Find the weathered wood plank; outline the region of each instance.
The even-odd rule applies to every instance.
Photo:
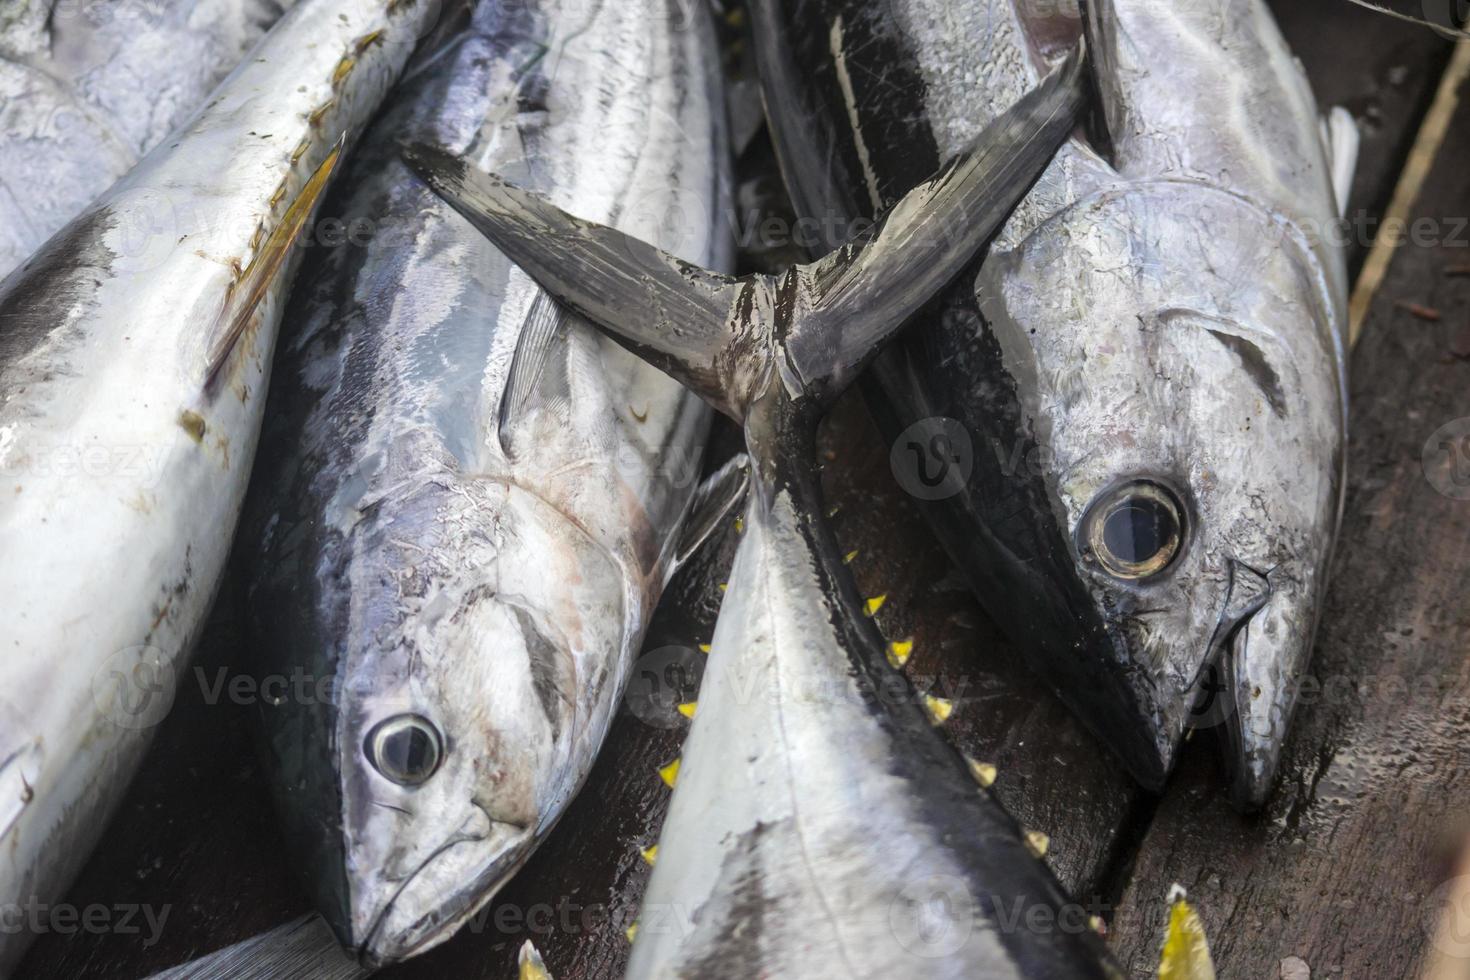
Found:
[[[1210,760],[1197,750],[1186,757],[1144,840],[1114,927],[1118,950],[1138,977],[1155,963],[1165,891],[1174,880],[1188,887],[1206,923],[1222,976],[1243,977],[1311,976],[1412,977],[1422,968],[1440,908],[1437,892],[1450,875],[1447,848],[1462,837],[1470,808],[1470,614],[1463,586],[1470,566],[1470,364],[1458,356],[1470,323],[1470,279],[1446,276],[1446,269],[1470,262],[1470,239],[1460,218],[1470,201],[1470,101],[1462,101],[1454,130],[1427,183],[1417,214],[1442,239],[1438,245],[1405,243],[1394,260],[1353,360],[1349,502],[1309,684],[1294,722],[1278,791],[1258,818],[1242,818],[1228,807]],[[1440,311],[1438,323],[1418,318],[1401,306],[1410,302]]]

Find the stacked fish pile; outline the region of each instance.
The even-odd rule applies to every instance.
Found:
[[[942,474],[917,493],[956,564],[1059,695],[1145,786],[1161,785],[1191,728],[1217,733],[1242,808],[1269,791],[1313,632],[1340,507],[1345,426],[1344,260],[1325,240],[1351,177],[1355,133],[1341,114],[1324,119],[1261,0],[993,1],[755,0],[750,11],[768,121],[794,204],[826,232],[819,255],[778,275],[734,276],[726,106],[714,36],[704,5],[673,0],[295,0],[163,0],[97,9],[29,0],[1,14],[0,242],[17,254],[0,292],[0,579],[12,682],[0,696],[0,900],[60,896],[95,842],[168,704],[149,695],[189,657],[234,548],[262,670],[332,679],[324,697],[287,697],[263,707],[260,735],[282,825],[322,918],[366,968],[406,959],[445,941],[483,908],[557,822],[596,759],[664,584],[714,530],[738,518],[742,534],[628,972],[636,977],[789,975],[1121,976],[1095,928],[1017,927],[1017,907],[1062,923],[1072,903],[972,763],[943,741],[925,698],[875,697],[897,674],[828,529],[814,464],[816,422],[856,382],[888,437]],[[982,457],[970,473],[947,477],[945,425],[1046,446],[1052,463],[1036,472]],[[701,459],[713,410],[740,425],[747,452],[721,464]],[[1182,906],[1170,947],[1202,977],[1209,971]],[[24,932],[0,938],[0,973],[24,953]]]

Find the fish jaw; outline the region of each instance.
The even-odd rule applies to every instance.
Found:
[[[1289,223],[1255,203],[1200,183],[1147,180],[1087,197],[1042,225],[1015,250],[994,255],[977,281],[977,296],[1021,396],[1022,422],[1042,452],[1042,466],[994,476],[1046,501],[1065,596],[1083,596],[1081,604],[1055,606],[1050,617],[1060,633],[1041,653],[1053,685],[1080,717],[1115,749],[1142,783],[1156,787],[1167,773],[1188,729],[1212,727],[1227,717],[1290,707],[1276,691],[1304,666],[1338,515],[1345,428],[1335,350],[1333,292],[1310,244]],[[1128,498],[1141,483],[1158,489],[1177,519],[1180,545],[1162,568],[1134,573],[1111,568],[1090,534],[1108,500]],[[1200,703],[1238,629],[1258,637],[1270,622],[1273,641],[1250,645],[1232,668],[1266,694],[1244,698],[1226,712]],[[1285,733],[1279,719],[1271,732],[1257,718],[1248,753],[1232,752],[1231,771],[1252,770],[1255,796]],[[1246,619],[1234,608],[1246,593],[1234,590],[1237,566],[1269,577],[1276,593],[1268,611]],[[1079,685],[1078,651],[1115,677],[1105,686]],[[977,454],[977,465],[1001,466],[1004,461]]]
[[[353,891],[349,923],[332,923],[340,942],[370,968],[377,969],[420,954],[448,940],[492,899],[498,889],[534,849],[535,833],[525,826],[490,820],[481,813],[471,819],[475,835],[444,846],[404,881],[375,880],[374,887]]]
[[[1306,674],[1324,582],[1293,579],[1285,568],[1271,574],[1272,591],[1265,604],[1233,633],[1223,657],[1225,687],[1221,718],[1207,718],[1212,727],[1217,723],[1233,803],[1244,812],[1262,808],[1274,785],[1288,729]]]

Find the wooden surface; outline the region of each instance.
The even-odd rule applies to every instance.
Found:
[[[1463,830],[1470,689],[1459,595],[1470,555],[1470,504],[1436,494],[1419,469],[1422,444],[1441,423],[1470,412],[1470,366],[1448,353],[1458,344],[1470,355],[1470,280],[1443,277],[1445,263],[1470,264],[1470,250],[1408,248],[1395,263],[1356,359],[1348,513],[1314,669],[1321,676],[1430,678],[1419,701],[1353,697],[1300,712],[1282,788],[1263,817],[1237,818],[1216,793],[1218,774],[1208,746],[1191,746],[1162,800],[1139,793],[1028,671],[967,593],[888,470],[888,454],[855,397],[843,401],[823,431],[821,461],[838,531],[864,594],[887,596],[877,618],[886,636],[915,641],[906,672],[915,685],[956,701],[945,734],[966,754],[997,767],[996,793],[1024,824],[1050,835],[1049,863],[1075,895],[1107,918],[1118,952],[1140,977],[1156,962],[1163,891],[1178,880],[1197,898],[1225,977],[1281,977],[1281,959],[1297,955],[1316,977],[1408,977],[1426,950],[1434,887],[1450,867],[1449,841]],[[283,853],[248,734],[250,708],[206,701],[191,678],[102,846],[68,897],[73,904],[143,902],[171,909],[158,943],[117,935],[40,936],[19,977],[141,977],[286,922],[308,907]],[[649,700],[649,681],[637,682],[586,787],[543,847],[475,925],[436,952],[382,974],[391,977],[510,978],[521,941],[532,939],[558,979],[619,977],[628,951],[626,936],[649,872],[638,850],[656,839],[668,795],[656,769],[677,755],[686,723]],[[1432,33],[1330,0],[1283,0],[1275,5],[1325,104],[1345,103],[1364,126],[1364,148],[1351,210],[1370,218],[1383,208],[1450,46]],[[678,576],[650,632],[639,676],[665,676],[672,662],[698,673],[700,643],[709,640],[734,539],[731,534]],[[1424,213],[1450,216],[1470,211],[1468,117],[1426,192]],[[198,657],[208,676],[252,670],[226,594]],[[758,138],[742,158],[742,208],[784,209],[767,144]],[[788,251],[753,248],[743,253],[744,268],[770,268],[792,260]],[[1442,308],[1441,323],[1424,323],[1395,308],[1397,298]],[[739,440],[725,427],[713,455],[728,454]]]

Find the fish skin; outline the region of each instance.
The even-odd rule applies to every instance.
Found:
[[[1103,944],[1006,814],[943,739],[895,670],[824,520],[815,449],[816,425],[831,403],[905,321],[969,262],[1020,199],[1074,125],[1086,94],[1080,63],[1072,60],[951,164],[895,204],[869,240],[778,276],[720,277],[576,216],[442,151],[411,146],[408,158],[439,192],[561,300],[652,362],[665,366],[742,424],[755,475],[735,561],[636,931],[628,977],[895,976],[1075,978],[1122,976]]]
[[[57,0],[16,0],[0,18],[0,278],[4,277],[123,175],[198,107],[294,0],[156,0],[112,4]]]
[[[408,58],[432,9],[429,4],[315,0],[290,12],[203,110],[0,285],[0,589],[8,608],[0,637],[9,673],[0,705],[0,901],[55,900],[88,854],[168,706],[219,583],[248,480],[288,268],[277,276],[229,359],[211,383],[205,384],[205,355],[240,272],[346,132],[362,127]],[[30,937],[24,931],[0,936],[0,974],[12,967]],[[357,50],[353,72],[332,82],[340,60]],[[307,117],[330,100],[334,105],[317,127]],[[359,38],[380,31],[373,45],[358,51]]]
[[[864,389],[887,439],[923,418],[956,418],[972,437],[973,468],[961,493],[920,506],[992,615],[1024,646],[1060,696],[1150,789],[1162,785],[1187,729],[1217,729],[1238,806],[1257,807],[1270,790],[1298,683],[1305,673],[1341,506],[1346,423],[1345,260],[1328,233],[1339,219],[1314,101],[1301,71],[1260,0],[1183,0],[1163,14],[1137,0],[1091,2],[1088,28],[1105,122],[1107,160],[1080,137],[1064,148],[996,240],[985,264],[954,288],[930,318],[877,363]],[[956,7],[936,1],[756,0],[752,18],[777,148],[799,212],[851,220],[892,199],[1018,97],[1082,29],[1076,4],[994,0]],[[1093,501],[1139,477],[1167,485],[1182,501],[1186,531],[1179,558],[1148,581],[1117,580],[1083,554],[1084,522]]]
[[[628,228],[705,265],[728,266],[734,249],[722,220],[729,190],[716,47],[704,17],[685,26],[678,5],[657,0],[595,4],[561,1],[477,6],[469,28],[411,74],[355,160],[330,213],[374,218],[382,235],[364,246],[317,250],[293,300],[265,437],[276,450],[257,475],[245,535],[253,631],[280,669],[337,678],[332,700],[262,707],[279,809],[324,913],[343,944],[374,965],[416,955],[447,939],[486,904],[553,826],[596,760],[672,560],[676,535],[693,498],[710,414],[699,400],[579,321],[564,322],[529,401],[502,427],[499,413],[518,343],[542,293],[532,281],[409,173],[398,157],[400,140],[425,140],[512,173],[567,206]],[[410,710],[433,722],[449,749],[437,772],[417,787],[399,787],[374,769],[363,749],[376,724]]]

